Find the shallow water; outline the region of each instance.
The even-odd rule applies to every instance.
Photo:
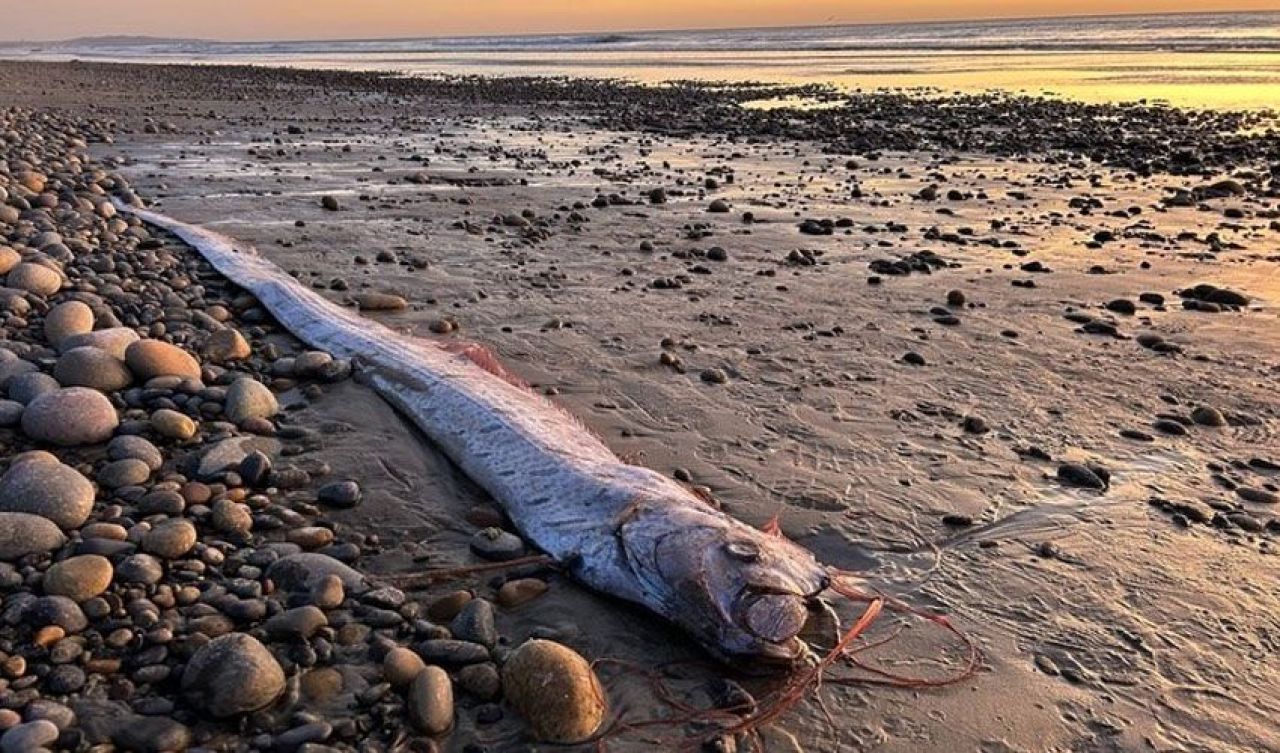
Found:
[[[79,58],[172,63],[253,64],[312,68],[395,71],[414,75],[459,74],[610,77],[653,83],[675,80],[753,81],[792,84],[823,83],[850,89],[926,88],[948,92],[998,91],[1058,95],[1090,102],[1159,101],[1186,108],[1269,109],[1280,99],[1280,13],[1236,13],[711,31],[347,41],[229,43],[161,41],[143,45],[89,39],[72,44],[0,48],[0,56],[63,60]]]

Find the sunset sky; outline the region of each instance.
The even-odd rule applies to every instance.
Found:
[[[58,39],[85,35],[126,34],[232,39],[356,38],[674,28],[728,27],[1083,14],[1227,10],[1280,10],[1280,0],[966,0],[900,0],[872,4],[859,0],[218,0],[214,2],[191,0],[59,0],[55,3],[0,0],[0,39]]]

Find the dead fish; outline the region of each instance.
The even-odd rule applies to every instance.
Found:
[[[810,552],[778,535],[758,530],[715,509],[685,486],[652,470],[623,462],[583,425],[542,396],[482,368],[477,359],[389,329],[333,303],[300,284],[254,250],[216,232],[117,202],[118,209],[174,234],[198,250],[220,273],[255,295],[283,326],[308,345],[357,361],[377,392],[402,412],[502,506],[522,536],[558,561],[572,577],[596,591],[637,603],[686,630],[713,654],[725,659],[793,664],[809,654],[800,636],[811,613],[808,605],[831,585],[831,577]]]

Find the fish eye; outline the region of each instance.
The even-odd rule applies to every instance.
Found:
[[[726,544],[725,549],[732,557],[745,562],[752,562],[757,561],[760,557],[760,549],[755,543],[748,541],[734,541]]]

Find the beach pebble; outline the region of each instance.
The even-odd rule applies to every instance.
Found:
[[[87,618],[79,605],[68,597],[57,595],[47,595],[37,599],[28,606],[22,617],[23,621],[32,627],[41,628],[52,626],[59,628],[66,634],[72,635],[80,633],[88,626]]]
[[[11,400],[0,400],[0,427],[13,427],[19,425],[25,408],[24,404]]]
[[[408,301],[401,296],[387,293],[362,293],[353,297],[360,311],[398,311],[408,308]]]
[[[605,692],[589,663],[577,653],[562,645],[548,640],[530,640],[512,652],[502,669],[502,683],[506,699],[524,719],[536,740],[553,743],[572,743],[584,740],[593,735],[603,722],[606,712]]]
[[[347,480],[331,482],[320,488],[317,493],[317,499],[320,503],[331,507],[342,508],[350,508],[355,506],[360,502],[362,495],[360,487],[356,482]]]
[[[426,668],[426,664],[419,655],[410,649],[398,645],[387,652],[382,664],[383,678],[394,687],[399,688],[406,687]]]
[[[159,716],[130,715],[116,726],[111,736],[111,740],[119,750],[141,753],[167,753],[187,750],[192,742],[193,734],[189,727],[176,720]]]
[[[78,347],[95,347],[107,352],[120,361],[124,361],[129,347],[140,340],[140,336],[133,329],[121,327],[114,327],[81,334],[70,335],[63,339],[59,345],[59,350],[63,352]]]
[[[199,380],[201,376],[201,368],[197,360],[181,348],[166,342],[150,339],[142,339],[129,345],[125,352],[125,361],[131,371],[140,379],[145,380],[165,376],[175,376]]]
[[[266,574],[278,588],[291,592],[308,593],[325,577],[331,575],[338,577],[347,593],[358,593],[368,590],[363,575],[345,564],[325,554],[304,552],[288,555],[276,560],[269,565]]]
[[[100,443],[109,439],[120,423],[115,408],[103,394],[95,390],[82,387],[70,387],[41,395],[28,404],[22,418],[22,430],[33,439],[65,447]]]
[[[34,753],[38,751],[47,750],[58,740],[60,733],[58,727],[48,720],[36,720],[18,725],[6,731],[0,739],[0,753]]]
[[[345,598],[345,590],[342,580],[336,575],[331,574],[323,577],[310,589],[310,600],[312,604],[322,609],[334,609],[342,605]]]
[[[147,585],[153,585],[159,582],[164,574],[164,567],[160,560],[149,554],[139,553],[130,556],[120,562],[116,568],[116,577],[120,582]]]
[[[470,544],[471,551],[482,558],[493,561],[506,561],[518,558],[525,554],[525,546],[519,537],[495,527],[490,527],[477,532],[471,539]]]
[[[458,670],[455,677],[458,687],[473,696],[481,700],[493,700],[499,697],[501,693],[501,677],[494,663],[486,662],[465,666]]]
[[[273,417],[279,410],[278,401],[269,388],[254,379],[243,377],[233,382],[226,392],[225,415],[228,420],[238,423],[255,418],[267,419]]]
[[[85,303],[73,300],[60,303],[49,310],[44,321],[44,332],[46,341],[52,346],[56,348],[68,337],[92,332],[95,318],[92,309]]]
[[[1228,423],[1222,413],[1217,409],[1207,406],[1199,406],[1192,410],[1191,417],[1196,424],[1209,427],[1225,427]]]
[[[39,367],[35,364],[23,359],[12,357],[8,359],[0,361],[0,385],[7,390],[10,384],[17,378],[23,375],[38,372]],[[5,354],[9,351],[3,351]]]
[[[29,262],[23,262],[16,265],[7,275],[6,283],[8,287],[26,291],[42,297],[46,297],[54,294],[61,288],[63,281],[62,275],[55,270],[43,265]]]
[[[107,558],[97,555],[79,555],[54,563],[46,572],[42,582],[42,586],[46,594],[64,596],[78,602],[82,602],[101,594],[109,587],[114,575],[112,564]]]
[[[132,458],[127,458],[113,461],[102,467],[96,474],[96,480],[103,487],[109,489],[117,489],[128,486],[138,486],[143,484],[150,478],[151,470],[147,463],[141,460]]]
[[[7,393],[11,399],[25,406],[41,395],[61,389],[62,385],[54,377],[39,371],[18,374],[7,381]]]
[[[263,626],[269,637],[273,640],[306,640],[311,638],[322,628],[328,625],[328,619],[322,610],[312,605],[304,605],[283,612],[269,619]]]
[[[1094,469],[1077,463],[1064,463],[1058,468],[1057,475],[1062,482],[1069,486],[1101,490],[1107,487],[1107,482],[1097,474]]]
[[[103,392],[113,392],[125,389],[133,383],[133,374],[124,363],[105,351],[91,346],[83,346],[69,349],[58,359],[52,374],[63,387],[77,386],[90,388]]]
[[[280,665],[262,643],[248,634],[232,633],[214,639],[200,648],[186,665],[181,680],[182,689],[191,699],[195,706],[218,718],[228,717],[261,709],[273,703],[285,690],[285,675]]]
[[[181,413],[165,408],[156,411],[150,416],[149,423],[152,429],[161,437],[183,441],[191,439],[196,434],[197,425],[193,419]]]
[[[410,685],[406,700],[407,712],[410,720],[418,730],[429,735],[439,735],[449,730],[453,726],[454,704],[452,684],[448,675],[443,669],[433,666],[428,666],[418,673]]]
[[[251,509],[246,505],[235,502],[229,499],[219,499],[212,504],[211,523],[215,529],[225,534],[232,534],[241,535],[249,533],[253,526],[253,515]]]
[[[55,550],[66,544],[66,539],[60,528],[50,520],[39,516],[26,513],[0,512],[0,561],[10,562],[32,554],[44,554]]]
[[[202,355],[208,360],[214,363],[226,363],[248,358],[252,353],[250,345],[239,331],[229,327],[212,332],[202,348]]]
[[[549,587],[545,581],[534,578],[523,578],[507,581],[500,587],[496,596],[497,603],[506,608],[513,608],[531,601],[546,593]]]
[[[449,625],[450,633],[457,639],[482,645],[489,649],[494,648],[498,638],[493,605],[485,599],[477,598],[467,603]]]
[[[340,210],[340,205],[338,199],[334,196],[330,195],[326,195],[321,198],[320,203],[321,207],[326,210],[335,212]]]
[[[92,483],[75,469],[56,461],[34,460],[13,465],[0,479],[0,511],[30,513],[50,520],[64,530],[75,529],[84,524],[92,511],[95,495]]]
[[[163,466],[164,457],[160,450],[152,443],[143,437],[127,435],[114,437],[107,446],[108,457],[113,460],[134,459],[142,461],[152,472],[157,471]]]
[[[174,559],[184,556],[196,545],[197,533],[195,526],[189,521],[184,519],[173,519],[162,523],[146,533],[142,540],[142,548],[145,552],[164,559]]]

